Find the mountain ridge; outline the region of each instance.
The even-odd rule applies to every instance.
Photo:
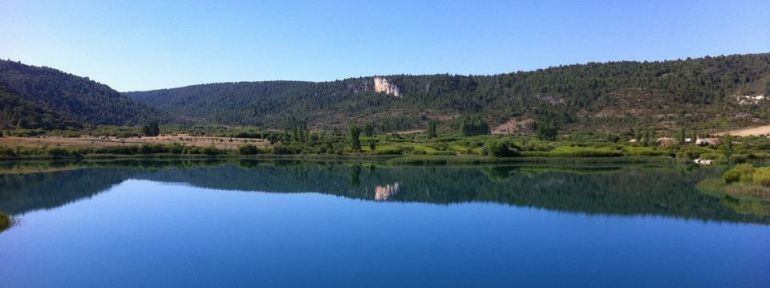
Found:
[[[467,115],[477,115],[495,126],[518,118],[530,123],[552,121],[569,130],[594,129],[607,130],[628,129],[640,126],[657,126],[662,129],[696,126],[700,129],[713,128],[725,129],[732,125],[747,125],[766,122],[770,117],[765,111],[760,111],[766,104],[740,105],[732,99],[736,96],[770,94],[770,53],[761,53],[660,61],[620,61],[565,65],[534,70],[490,75],[453,75],[445,74],[368,76],[321,82],[299,81],[249,81],[202,84],[157,90],[125,92],[128,97],[158,109],[211,123],[227,125],[251,125],[272,128],[288,127],[299,121],[320,129],[336,129],[352,123],[368,122],[376,124],[383,132],[424,127],[429,120],[439,120],[450,126]],[[383,78],[400,92],[400,97],[375,92],[376,78]],[[704,123],[716,119],[726,123]]]
[[[52,68],[28,65],[8,60],[0,60],[0,88],[19,97],[25,101],[31,103],[40,108],[51,111],[84,125],[134,125],[157,118],[162,119],[168,117],[163,113],[155,110],[145,105],[134,101],[117,91],[104,84],[99,83],[88,78],[79,76]]]
[[[565,131],[605,131],[616,132],[643,129],[670,130],[684,128],[703,130],[727,130],[770,123],[770,53],[761,53],[658,61],[619,61],[564,65],[534,70],[488,75],[458,75],[442,74],[420,75],[379,75],[320,82],[288,80],[221,82],[145,91],[118,92],[104,84],[52,68],[32,66],[8,60],[0,60],[0,88],[4,93],[5,106],[25,106],[14,111],[4,106],[4,128],[41,127],[73,128],[82,125],[136,125],[158,119],[161,123],[253,126],[269,129],[283,129],[302,125],[312,129],[339,130],[351,125],[371,124],[382,132],[421,129],[430,121],[437,121],[445,129],[457,129],[459,123],[470,117],[485,120],[488,124],[506,129],[492,129],[498,133],[528,132],[544,122]],[[52,125],[63,120],[66,125]],[[69,126],[69,119],[77,124]]]

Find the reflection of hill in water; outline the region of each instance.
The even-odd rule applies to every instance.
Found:
[[[109,169],[87,169],[73,170],[49,173],[38,173],[22,175],[6,174],[0,174],[0,211],[14,215],[34,210],[55,208],[70,202],[93,196],[130,177],[136,171],[121,169],[111,168]]]
[[[770,222],[767,218],[739,214],[716,199],[698,192],[694,185],[700,180],[718,171],[699,169],[688,171],[675,167],[651,169],[630,166],[587,173],[585,168],[569,172],[562,169],[515,167],[482,167],[460,166],[419,167],[415,166],[401,167],[361,166],[349,164],[288,164],[241,162],[242,165],[229,164],[179,168],[173,166],[163,169],[115,168],[91,168],[69,171],[23,175],[0,175],[0,211],[17,214],[36,209],[54,207],[101,192],[111,186],[129,178],[166,182],[184,182],[194,186],[225,190],[262,191],[279,193],[318,192],[358,199],[446,204],[466,202],[491,202],[564,211],[594,214],[661,215],[701,219],[749,222]]]

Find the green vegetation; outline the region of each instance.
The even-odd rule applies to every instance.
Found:
[[[653,141],[628,141],[634,135],[607,133],[574,133],[565,135],[553,141],[544,140],[537,136],[519,135],[489,135],[461,136],[459,132],[444,132],[441,136],[431,137],[430,133],[404,134],[373,134],[366,136],[366,130],[353,126],[344,132],[317,132],[296,128],[290,131],[260,130],[248,127],[206,128],[197,133],[207,137],[194,141],[181,143],[160,139],[146,139],[151,143],[120,145],[120,136],[100,145],[89,145],[87,140],[81,140],[82,146],[50,144],[34,146],[0,146],[0,158],[69,158],[143,155],[174,156],[198,156],[237,157],[266,154],[286,155],[301,154],[307,155],[390,156],[410,156],[414,155],[458,157],[463,156],[506,158],[584,158],[659,157],[688,162],[698,158],[712,160],[717,164],[740,163],[753,160],[770,158],[770,139],[763,137],[745,137],[727,141],[718,146],[699,146],[674,142],[667,145],[657,144]],[[130,135],[138,138],[147,127],[141,128],[111,127],[99,126],[98,129],[85,129],[80,132],[97,138],[115,135]],[[172,135],[192,128],[181,128],[174,126],[163,126],[158,128]],[[70,137],[60,131],[41,131],[43,135]],[[234,144],[232,136],[240,136]],[[179,136],[192,139],[199,136]],[[17,134],[23,130],[13,130]]]
[[[348,138],[352,149],[356,152],[361,151],[361,145],[360,138],[361,130],[357,127],[353,125],[349,129],[348,133]]]
[[[25,100],[18,96],[0,87],[0,129],[42,129],[51,130],[58,129],[65,130],[82,128],[82,126],[69,118],[46,108]]]
[[[504,140],[491,140],[486,143],[485,149],[488,155],[498,157],[513,157],[521,155],[519,146],[514,145],[512,141]]]
[[[724,138],[720,145],[703,147],[685,143],[685,139],[706,136],[709,132],[770,120],[770,100],[741,106],[734,96],[763,94],[770,85],[770,54],[752,54],[657,62],[618,62],[563,66],[533,71],[487,76],[431,75],[395,75],[386,77],[404,94],[400,98],[372,91],[371,76],[330,82],[271,81],[206,84],[179,88],[121,94],[99,83],[49,68],[29,66],[10,61],[0,61],[0,101],[3,105],[0,126],[4,136],[37,137],[55,136],[69,138],[91,136],[93,145],[38,141],[2,141],[0,158],[69,158],[141,155],[164,156],[227,156],[240,157],[260,154],[303,155],[474,157],[513,158],[517,157],[568,158],[667,157],[688,161],[700,158],[723,164],[744,162],[757,158],[770,158],[770,140],[762,137]],[[122,141],[129,137],[158,136],[162,130],[164,135],[207,136],[187,142],[160,137],[142,141]],[[490,135],[507,130],[515,135]]]
[[[139,145],[114,146],[106,147],[68,148],[53,147],[25,148],[18,147],[14,149],[4,147],[0,147],[0,159],[53,158],[51,159],[74,158],[81,158],[88,157],[92,158],[115,157],[145,157],[149,156],[164,157],[174,157],[183,156],[204,157],[238,155],[235,152],[211,147],[198,147],[186,146],[178,144],[143,144]]]
[[[727,185],[736,182],[751,182],[755,170],[752,164],[740,164],[723,173],[722,177]]]
[[[766,187],[770,188],[770,167],[755,167],[751,164],[740,164],[725,172],[722,176],[726,184],[738,183],[745,184],[752,184],[758,186]]]
[[[258,148],[256,146],[252,145],[246,145],[239,147],[238,153],[241,155],[252,155],[259,154],[260,152]]]
[[[144,136],[156,136],[160,135],[160,131],[159,124],[157,121],[151,121],[151,122],[142,126],[142,132]]]
[[[428,138],[434,138],[438,137],[437,128],[438,123],[434,120],[428,122],[428,126],[427,131]],[[368,135],[366,136],[370,136],[372,135]]]
[[[739,164],[728,170],[723,173],[721,179],[708,179],[699,183],[699,187],[706,193],[717,196],[727,196],[735,199],[755,201],[770,201],[770,167],[756,167],[751,164]]]
[[[460,136],[466,136],[485,135],[491,133],[488,125],[481,117],[476,116],[474,117],[463,117],[460,121]]]
[[[769,101],[751,105],[737,105],[736,95],[767,95],[770,79],[770,53],[713,57],[657,62],[634,62],[630,61],[561,66],[527,72],[519,72],[488,76],[437,75],[387,75],[388,81],[398,86],[403,96],[399,98],[372,91],[372,77],[354,78],[329,82],[269,81],[207,84],[179,88],[126,93],[131,98],[152,107],[206,124],[245,125],[277,129],[289,126],[292,118],[307,121],[311,128],[323,130],[344,129],[348,122],[340,118],[370,123],[379,133],[425,128],[430,120],[443,119],[438,125],[441,130],[452,127],[455,131],[480,117],[491,128],[512,118],[533,119],[538,133],[544,139],[577,131],[608,131],[625,134],[633,130],[656,131],[666,130],[673,136],[680,129],[711,131],[754,125],[756,119],[765,122],[770,119]],[[466,135],[485,134],[485,129],[480,125],[466,130]],[[465,119],[465,125],[460,125],[458,119]]]
[[[129,124],[137,124],[145,120],[151,119],[168,120],[168,116],[135,101],[103,84],[98,83],[89,79],[62,72],[51,68],[30,66],[11,61],[0,60],[0,88],[9,93],[18,96],[28,108],[20,108],[26,113],[32,113],[40,115],[23,114],[19,120],[28,121],[26,125],[17,125],[26,128],[63,129],[74,124],[58,124],[54,121],[69,119],[80,124],[122,125]],[[3,102],[7,101],[7,94],[1,98]]]

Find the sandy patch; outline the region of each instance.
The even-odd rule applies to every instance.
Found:
[[[763,126],[753,127],[723,132],[714,134],[718,136],[723,136],[727,134],[734,136],[744,137],[749,136],[766,136],[770,135],[770,125],[765,125]]]
[[[531,128],[534,123],[534,120],[530,118],[511,118],[506,122],[493,128],[491,132],[493,134],[510,134],[515,133],[519,131]]]

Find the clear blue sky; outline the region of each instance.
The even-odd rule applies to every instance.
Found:
[[[330,80],[367,75],[444,73],[459,74],[490,74],[534,69],[557,65],[614,60],[658,60],[740,53],[770,52],[770,1],[690,1],[670,0],[662,1],[269,1],[138,1],[0,0],[0,58],[16,60],[29,64],[52,67],[99,81],[121,91],[164,88],[211,82],[264,80]]]

